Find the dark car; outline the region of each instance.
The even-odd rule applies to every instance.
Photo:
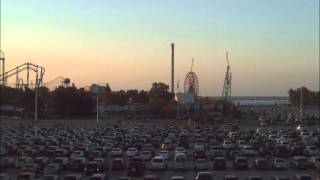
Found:
[[[3,157],[0,161],[0,169],[5,170],[3,169],[10,168],[16,167],[15,166],[15,160],[13,158],[9,157]]]
[[[194,157],[194,159],[206,159],[205,151],[203,150],[198,150],[193,153]]]
[[[128,175],[131,176],[141,176],[145,170],[145,165],[143,160],[142,157],[133,157],[130,162],[129,165],[128,169],[129,169]]]
[[[268,170],[269,168],[269,164],[267,160],[268,159],[261,158],[259,158],[254,161],[254,165],[253,165],[256,170]]]
[[[116,158],[112,160],[112,163],[111,168],[113,171],[124,170],[126,169],[126,164],[123,158]]]
[[[214,160],[213,164],[213,168],[216,170],[222,170],[226,169],[226,159],[223,157],[216,157]]]
[[[105,168],[103,164],[97,161],[91,161],[85,165],[85,173],[86,175],[90,175],[98,173],[103,173],[105,170]]]
[[[143,180],[160,180],[158,176],[156,175],[145,175],[143,178]]]
[[[228,154],[228,156],[230,160],[234,160],[235,157],[243,155],[241,154],[243,153],[239,150],[231,150]]]
[[[271,148],[267,147],[261,147],[259,150],[259,155],[265,158],[268,157],[270,157],[272,155],[272,151]]]
[[[223,179],[224,180],[239,180],[239,177],[235,175],[225,175]]]
[[[239,157],[235,157],[235,159],[233,163],[233,165],[234,169],[239,170],[247,170],[248,168],[248,163],[247,158],[242,156],[237,156]]]
[[[213,175],[211,172],[198,172],[197,177],[196,175],[195,180],[214,180]]]
[[[294,180],[312,180],[313,178],[308,174],[296,174],[294,178]]]
[[[276,175],[274,176],[273,176],[272,180],[289,180],[291,179],[287,176],[283,175]]]
[[[71,164],[70,166],[70,170],[74,172],[83,172],[85,168],[86,164],[86,160],[83,158],[75,158],[77,159],[73,159]]]
[[[291,155],[290,151],[286,145],[277,145],[276,147],[275,145],[273,152],[274,156],[279,157],[289,157]]]

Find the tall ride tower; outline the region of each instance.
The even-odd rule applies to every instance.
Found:
[[[175,94],[174,93],[174,48],[175,44],[173,43],[171,43],[171,93]]]
[[[228,58],[228,52],[226,52],[227,67],[227,71],[226,72],[223,86],[222,95],[223,98],[226,99],[231,96],[231,87],[232,73],[230,71],[230,66]]]

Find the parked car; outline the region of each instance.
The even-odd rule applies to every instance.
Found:
[[[312,180],[313,179],[311,175],[307,174],[297,174],[294,176],[294,180]]]
[[[114,148],[110,151],[109,155],[112,157],[118,157],[122,156],[123,152],[121,148]]]
[[[277,169],[287,169],[288,167],[288,165],[285,159],[283,158],[274,158],[272,161],[272,168]]]
[[[97,174],[102,173],[105,171],[105,167],[104,164],[100,163],[102,162],[96,161],[91,161],[87,163],[86,164],[84,169],[84,173],[87,175]]]
[[[207,160],[203,159],[196,159],[195,162],[195,170],[208,170],[209,168],[209,162],[208,164]]]
[[[23,172],[19,174],[16,179],[19,180],[34,180],[36,176],[35,173],[29,172]]]
[[[131,176],[141,176],[144,172],[146,168],[144,162],[143,158],[139,156],[135,156],[137,157],[133,157],[130,162],[129,165],[128,169],[129,169],[128,175]]]
[[[139,152],[137,148],[128,148],[128,150],[126,152],[126,156],[128,157],[132,157],[138,155],[138,151]]]
[[[150,162],[150,169],[153,170],[165,170],[167,167],[167,163],[165,159],[161,156],[155,156]]]
[[[174,158],[173,167],[174,170],[188,170],[189,166],[188,165],[188,159],[185,153],[176,153]]]
[[[46,165],[43,171],[43,173],[47,175],[54,174],[60,174],[61,171],[61,167],[57,164],[53,163],[48,163],[50,164]]]
[[[212,172],[198,172],[195,178],[195,180],[214,180],[214,177]]]
[[[12,180],[12,179],[9,174],[0,174],[0,180]]]
[[[233,165],[234,169],[239,170],[247,170],[248,168],[248,162],[246,158],[242,156],[237,156],[239,157],[235,157],[235,159],[233,163]]]
[[[213,164],[213,168],[216,170],[222,170],[226,169],[226,159],[223,157],[216,157],[214,160]]]
[[[11,168],[15,167],[15,159],[11,157],[3,157],[2,159],[1,157],[0,164],[0,169],[5,170],[3,169]]]
[[[145,161],[150,161],[152,158],[152,152],[150,151],[142,151],[140,154],[140,155],[143,159]]]
[[[40,179],[43,180],[59,180],[59,176],[57,175],[45,175]]]
[[[106,174],[102,173],[98,174],[94,174],[89,177],[89,180],[110,180],[110,179]]]
[[[308,169],[309,165],[308,159],[306,157],[300,156],[294,156],[292,159],[291,163],[291,167],[295,169]]]
[[[254,164],[253,165],[256,170],[268,170],[269,168],[269,161],[268,163],[267,159],[261,158],[256,159],[254,160]]]
[[[80,174],[66,174],[68,175],[64,176],[63,180],[84,180],[84,177]]]
[[[236,175],[225,175],[223,179],[224,180],[239,180],[239,177]]]
[[[143,180],[160,180],[160,178],[156,175],[146,174],[148,175],[144,175]]]
[[[122,158],[116,158],[112,160],[112,164],[111,167],[112,171],[118,171],[125,170],[127,167],[125,160]]]

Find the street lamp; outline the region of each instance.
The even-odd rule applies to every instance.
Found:
[[[302,123],[303,109],[303,107],[302,102],[303,104],[302,97],[303,99],[302,95],[303,96],[302,92],[303,88],[301,86],[300,91],[300,123]]]
[[[37,88],[38,84],[38,73],[36,73],[36,77],[35,90],[35,119],[34,123],[35,133],[35,137],[37,137],[38,125],[38,95],[37,90],[38,86]]]

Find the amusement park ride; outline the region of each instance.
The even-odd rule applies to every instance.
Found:
[[[184,93],[189,93],[193,95],[195,97],[197,97],[199,94],[199,82],[198,77],[195,72],[192,71],[194,62],[193,57],[192,59],[191,70],[187,74],[184,81]]]
[[[45,68],[41,66],[31,63],[28,62],[18,66],[8,71],[5,71],[5,57],[3,51],[0,50],[0,84],[4,86],[12,86],[16,88],[22,89],[27,88],[32,88],[44,86],[49,87],[53,84],[57,84],[57,86],[68,86],[70,82],[70,79],[59,76],[56,78],[46,83],[43,82],[43,77],[45,72]],[[15,81],[15,83],[9,83],[8,79],[16,78],[12,80]],[[35,77],[35,79],[32,78],[31,73],[34,73]],[[58,80],[58,84],[56,83]]]
[[[230,66],[228,58],[228,52],[226,52],[226,56],[227,64],[228,64],[227,66],[227,70],[225,76],[223,87],[222,94],[222,96],[224,99],[228,99],[231,95],[231,83],[232,75],[230,71]]]

